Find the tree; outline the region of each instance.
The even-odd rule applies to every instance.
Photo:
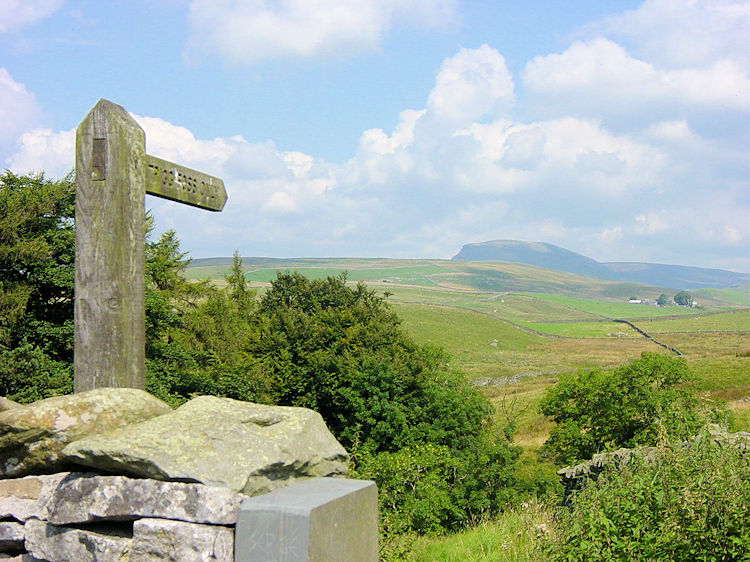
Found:
[[[392,521],[393,529],[432,533],[456,528],[498,511],[513,496],[514,464],[521,451],[493,432],[490,403],[460,373],[448,368],[448,357],[438,348],[417,345],[405,334],[391,305],[361,283],[349,287],[345,274],[313,281],[297,273],[280,273],[260,300],[247,285],[238,251],[235,255],[223,290],[208,283],[186,281],[183,271],[189,262],[173,230],[145,240],[146,390],[175,406],[199,393],[260,402],[310,407],[320,412],[333,433],[356,459],[354,474],[377,480],[384,498],[404,508],[383,506],[384,521]],[[17,176],[6,172],[0,184],[0,394],[23,403],[72,391],[74,216],[72,178],[56,182],[37,176]]]
[[[237,304],[242,313],[250,313],[254,307],[256,292],[248,288],[244,271],[242,267],[242,259],[237,249],[233,254],[233,260],[229,274],[225,274],[224,278],[228,286],[231,297]]]
[[[675,436],[687,436],[696,430],[705,420],[695,411],[696,401],[689,389],[683,386],[693,378],[683,357],[674,358],[654,353],[644,352],[639,359],[619,368],[608,371],[596,370],[580,372],[576,375],[562,375],[558,383],[546,391],[540,407],[542,413],[551,418],[556,424],[543,448],[544,453],[559,463],[573,464],[589,458],[598,452],[653,443],[662,427]]]
[[[23,176],[6,171],[0,178],[0,394],[17,401],[28,402],[72,390],[74,242],[74,186],[71,176],[59,181],[48,180],[42,174]]]
[[[666,294],[662,293],[663,294],[660,294],[656,301],[658,306],[667,306],[669,303],[669,299]]]
[[[684,291],[680,291],[675,295],[673,299],[676,304],[683,306],[691,306],[692,302],[692,296],[688,292]]]
[[[321,280],[310,280],[296,272],[278,274],[260,301],[258,348],[254,352],[271,378],[271,395],[276,403],[307,407],[319,411],[345,448],[357,443],[371,451],[396,450],[423,440],[459,448],[480,433],[491,411],[491,405],[459,374],[448,371],[446,355],[438,349],[416,345],[401,329],[399,321],[389,304],[361,283],[348,288],[345,274]]]

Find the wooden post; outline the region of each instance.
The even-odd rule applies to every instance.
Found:
[[[145,133],[124,108],[106,100],[100,100],[79,125],[76,136],[76,213],[74,322],[75,326],[74,370],[74,391],[79,392],[101,387],[145,387],[145,354],[144,253],[145,221],[144,200],[147,193],[212,210],[221,210],[227,198],[222,180],[145,154]]]
[[[77,128],[76,139],[76,235],[75,309],[74,392],[104,387],[145,387],[144,237],[145,233],[145,135],[142,129],[122,107],[101,99]]]

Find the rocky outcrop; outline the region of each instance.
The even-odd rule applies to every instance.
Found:
[[[342,475],[346,473],[348,457],[346,452],[329,431],[320,415],[308,409],[261,405],[224,398],[204,396],[194,399],[170,413],[109,432],[88,436],[69,444],[61,453],[68,462],[104,470],[162,480],[197,482],[213,486],[221,486],[249,495],[264,493],[300,478]]]
[[[0,412],[0,477],[15,477],[24,475],[56,472],[65,467],[66,463],[60,456],[61,450],[69,443],[84,436],[104,432],[167,413],[172,410],[168,405],[145,392],[137,389],[120,388],[116,389],[100,389],[73,395],[55,397]]]

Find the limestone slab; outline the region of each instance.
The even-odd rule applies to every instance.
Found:
[[[68,445],[62,452],[68,461],[114,472],[164,480],[200,482],[207,485],[223,486],[248,495],[264,493],[301,478],[344,475],[348,466],[348,455],[327,428],[321,416],[310,409],[264,405],[202,395],[170,413],[103,434],[86,437]]]
[[[128,531],[120,528],[102,528],[96,531],[58,526],[34,519],[30,519],[25,524],[25,543],[26,549],[32,556],[51,562],[95,562],[127,560],[132,537]]]
[[[53,492],[62,481],[72,474],[68,472],[64,472],[50,475],[30,476],[16,479],[0,480],[0,518],[13,518],[19,521],[25,521],[30,518],[46,519],[48,515],[48,505]]]
[[[36,473],[48,473],[58,471],[66,465],[60,455],[61,450],[70,442],[90,434],[100,433],[158,416],[171,411],[169,406],[144,391],[131,388],[108,389],[95,390],[72,395],[53,397],[27,405],[0,412],[0,477],[16,477]]]
[[[228,525],[235,524],[240,503],[247,497],[223,487],[205,486],[201,484],[157,481],[149,479],[135,479],[122,476],[103,476],[87,475],[79,478],[65,480],[57,489],[49,507],[48,522],[55,524],[74,524],[95,522],[105,520],[132,520],[144,517],[179,520],[190,522]]]
[[[161,519],[140,519],[133,524],[133,539],[130,550],[129,562],[148,562],[156,560],[166,560],[178,562],[233,562],[233,530],[224,526],[205,525]]]
[[[24,533],[24,527],[22,523],[2,521],[4,522],[0,522],[0,550],[4,550],[17,549],[23,546],[25,534]]]

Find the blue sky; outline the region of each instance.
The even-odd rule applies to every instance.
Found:
[[[0,0],[0,165],[18,173],[41,170],[57,178],[73,167],[74,129],[100,97],[115,101],[132,113],[146,132],[147,152],[224,178],[230,198],[225,209],[217,215],[147,196],[159,230],[173,228],[192,257],[230,255],[235,248],[246,256],[451,257],[466,243],[500,238],[550,242],[603,261],[646,261],[750,271],[750,83],[748,58],[750,6],[745,0],[685,0],[538,2],[423,0],[154,0],[150,1]]]

